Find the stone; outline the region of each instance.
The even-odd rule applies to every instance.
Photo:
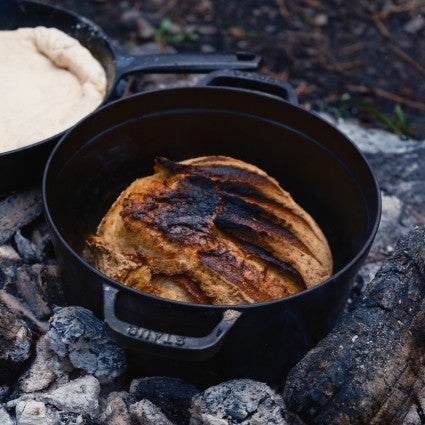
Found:
[[[12,380],[28,359],[31,353],[30,351],[32,340],[32,333],[24,321],[20,318],[16,312],[11,310],[0,299],[0,385],[6,384]]]
[[[129,411],[131,416],[131,420],[138,425],[174,425],[161,411],[161,410],[150,401],[146,399],[130,405]]]
[[[42,204],[41,193],[39,189],[32,190],[12,195],[0,202],[0,245],[2,245],[10,239],[15,233],[19,229],[38,218],[42,213]]]
[[[193,397],[200,392],[194,385],[188,383],[181,379],[166,377],[146,377],[148,378],[134,379],[131,383],[129,392],[138,400],[147,399],[159,408],[167,418],[177,424],[182,424],[187,423],[189,419],[189,415],[188,411]]]
[[[82,307],[55,307],[54,313],[49,322],[50,326],[49,330],[46,335],[47,346],[60,357],[67,357],[73,366],[95,376],[102,383],[107,383],[111,382],[116,378],[122,375],[126,369],[126,357],[124,349],[111,341],[105,330],[104,323],[97,318],[92,312]]]
[[[264,383],[248,379],[238,379],[225,382],[209,388],[193,398],[190,410],[191,414],[190,425],[218,425],[235,424],[252,425],[256,424],[283,425],[288,423],[284,420],[283,412],[284,408],[282,399],[277,393]]]

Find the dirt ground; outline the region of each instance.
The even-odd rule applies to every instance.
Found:
[[[330,0],[142,0],[113,1],[109,0],[45,0],[50,4],[62,6],[84,15],[101,26],[112,39],[121,45],[131,47],[154,43],[160,51],[197,52],[250,50],[262,56],[263,62],[259,72],[287,80],[296,88],[302,106],[308,109],[324,110],[341,117],[355,116],[365,124],[382,128],[418,139],[425,139],[425,0],[360,0],[356,1]],[[134,91],[144,88],[140,81],[132,86]]]

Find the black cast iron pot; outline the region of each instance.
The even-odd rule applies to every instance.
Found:
[[[0,30],[12,30],[22,27],[34,27],[38,26],[55,27],[75,38],[92,53],[95,58],[99,61],[105,70],[107,78],[107,89],[103,104],[110,101],[114,94],[114,90],[119,80],[126,75],[136,73],[200,73],[220,69],[256,69],[260,62],[260,57],[248,52],[207,54],[193,53],[138,55],[130,55],[120,48],[114,45],[101,28],[83,16],[77,14],[62,8],[47,5],[34,1],[18,0],[10,1],[0,0]],[[21,148],[5,152],[0,152],[0,195],[11,190],[24,188],[40,183],[42,172],[48,157],[53,147],[64,132]]]
[[[209,384],[231,377],[249,377],[273,383],[281,381],[296,362],[331,330],[343,309],[355,276],[367,253],[377,230],[380,214],[380,196],[376,180],[364,157],[346,136],[319,117],[276,97],[277,93],[283,94],[287,88],[275,85],[268,79],[225,72],[211,77],[208,82],[219,86],[170,89],[148,92],[111,103],[86,118],[64,136],[50,157],[43,179],[43,192],[45,211],[58,259],[68,302],[88,307],[104,320],[117,342],[131,349],[133,365],[139,366],[139,373],[145,375],[164,374],[184,377],[200,383]],[[334,275],[321,284],[296,295],[274,301],[249,305],[211,306],[176,302],[142,293],[110,279],[90,266],[82,257],[86,237],[92,233],[121,190],[137,177],[151,174],[155,156],[165,156],[176,161],[204,155],[227,155],[255,164],[277,179],[318,222],[329,240],[335,263]],[[225,87],[237,83],[237,88]]]

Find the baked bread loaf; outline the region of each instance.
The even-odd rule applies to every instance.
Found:
[[[145,292],[170,299],[195,303],[224,304],[241,304],[261,302],[288,296],[320,283],[332,274],[332,257],[326,238],[316,223],[275,180],[257,167],[229,157],[219,156],[207,156],[176,162],[163,158],[156,158],[154,175],[138,179],[123,191],[99,224],[96,235],[87,238],[96,268],[117,281]]]

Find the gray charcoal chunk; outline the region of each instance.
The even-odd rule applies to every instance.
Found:
[[[21,297],[27,304],[31,310],[38,319],[46,319],[51,315],[52,311],[43,297],[43,295],[39,289],[39,276],[30,265],[22,265],[17,270],[16,286]]]
[[[40,216],[42,213],[42,198],[39,190],[32,190],[26,192],[15,194],[0,202],[0,245],[1,245],[8,241],[14,235],[17,230],[30,223]]]
[[[13,289],[16,283],[17,265],[12,263],[13,264],[5,265],[1,267],[0,268],[0,288],[7,290],[8,290],[9,287]]]
[[[284,408],[282,398],[266,384],[249,379],[237,379],[225,382],[209,388],[202,393],[197,395],[193,398],[190,410],[191,414],[190,425],[197,425],[240,424],[247,425],[253,425],[268,424],[283,425],[287,423],[284,418],[283,413]]]
[[[52,412],[53,407],[55,412],[70,413],[87,417],[94,418],[98,416],[99,410],[99,405],[100,383],[94,376],[87,375],[65,383],[57,384],[51,389],[47,391],[30,393],[22,395],[18,398],[10,401],[5,405],[9,408],[15,407],[24,406],[26,402],[39,402],[49,407],[48,412]]]
[[[174,425],[161,411],[161,410],[150,401],[146,399],[130,405],[129,410],[131,417],[132,421],[139,425]]]
[[[128,393],[124,391],[120,392],[111,392],[104,403],[104,407],[102,413],[99,417],[99,422],[105,425],[126,425],[131,424],[131,420],[126,401],[128,397]]]
[[[9,244],[5,244],[0,246],[0,267],[2,268],[8,265],[13,264],[18,264],[22,262],[21,258],[15,249]]]
[[[37,277],[37,290],[50,308],[56,305],[63,305],[65,301],[64,300],[63,290],[59,275],[57,265],[34,264],[30,267]]]
[[[15,421],[13,420],[9,414],[4,408],[0,406],[0,424],[3,425],[15,425]]]
[[[11,391],[11,386],[5,385],[0,385],[0,403],[5,401],[9,395]],[[1,425],[1,420],[0,423]]]
[[[65,359],[61,358],[55,353],[47,347],[45,336],[42,336],[37,343],[35,360],[34,360],[29,368],[19,379],[19,387],[22,392],[27,393],[35,392],[43,390],[49,387],[54,382],[60,380],[68,381],[68,373],[73,370],[73,366]]]
[[[42,401],[50,404],[61,410],[89,415],[90,417],[94,417],[98,414],[99,403],[100,383],[96,378],[90,375],[83,376],[60,386],[37,397]]]
[[[25,263],[30,264],[37,262],[41,262],[43,260],[44,256],[43,252],[31,241],[25,237],[21,233],[19,229],[14,236],[14,241],[18,252],[20,256]]]
[[[67,357],[75,368],[84,370],[88,373],[93,374],[102,383],[108,383],[117,377],[123,374],[127,366],[125,352],[122,348],[111,341],[105,330],[104,323],[94,316],[94,314],[85,308],[77,306],[78,307],[59,307],[55,308],[54,313],[49,322],[50,328],[46,335],[47,346],[60,357]]]
[[[59,417],[56,411],[48,408],[43,402],[32,400],[28,400],[24,401],[19,401],[16,406],[16,421],[17,425],[60,425]]]
[[[24,363],[29,357],[31,353],[32,334],[26,323],[18,317],[17,313],[11,310],[0,300],[0,385],[7,384],[21,368]]]
[[[167,418],[177,424],[184,424],[188,423],[189,417],[189,409],[192,397],[200,392],[194,385],[188,383],[181,379],[168,377],[147,377],[149,378],[134,379],[130,386],[130,393],[138,400],[146,399],[150,401],[160,409]]]

